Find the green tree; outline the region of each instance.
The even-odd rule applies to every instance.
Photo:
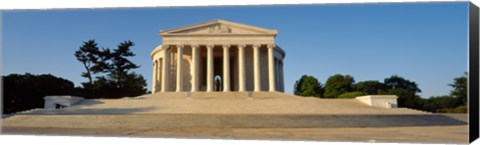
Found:
[[[398,103],[398,107],[405,107],[410,108],[423,110],[422,106],[423,100],[420,96],[416,95],[416,93],[414,92],[408,91],[401,89],[391,89],[387,92],[390,94],[392,94],[398,96],[397,103]]]
[[[110,61],[102,61],[107,63],[104,65],[104,69],[109,73],[108,76],[112,79],[114,79],[118,88],[124,88],[125,82],[129,81],[131,81],[127,79],[136,79],[129,76],[129,72],[131,69],[135,69],[141,67],[128,60],[127,57],[132,57],[136,55],[130,50],[130,47],[134,46],[134,43],[130,41],[125,41],[118,45],[118,48],[113,50],[113,52],[108,51],[104,51],[103,55],[105,59]]]
[[[141,75],[134,72],[129,72],[126,76],[125,80],[123,83],[123,89],[120,89],[124,92],[123,93],[122,95],[127,96],[136,96],[141,95],[147,93],[147,89],[146,88],[147,84],[145,78]]]
[[[80,49],[76,51],[75,50],[74,56],[75,54],[76,59],[82,63],[86,71],[81,74],[82,77],[88,78],[88,83],[83,83],[84,87],[86,88],[90,88],[93,84],[92,74],[95,72],[93,70],[95,66],[99,61],[99,56],[100,52],[96,42],[94,41],[96,40],[90,40],[82,43],[84,44],[78,48]]]
[[[354,78],[351,76],[347,75],[335,74],[327,79],[325,86],[325,90],[324,95],[325,98],[335,98],[344,93],[353,91],[354,90],[353,88]]]
[[[457,107],[456,102],[458,101],[455,97],[449,96],[434,96],[424,100],[424,104],[423,102],[423,110],[433,112],[440,112],[440,110],[447,109],[452,109]]]
[[[303,96],[307,96],[322,97],[323,92],[323,88],[322,85],[315,77],[307,75],[303,75],[299,80],[297,80],[294,86],[294,94],[296,95]]]
[[[389,89],[399,89],[404,90],[410,92],[420,93],[421,91],[418,87],[416,83],[412,81],[405,79],[402,77],[395,75],[394,75],[390,77],[385,79],[384,82],[385,86]]]
[[[415,94],[421,92],[416,83],[412,81],[405,79],[402,77],[395,75],[392,76],[384,80],[384,84],[386,85],[388,90],[388,94],[393,94],[398,96],[398,106],[400,107],[404,107],[416,109],[422,109],[422,104],[423,100],[417,95]]]
[[[382,94],[382,93],[387,91],[387,86],[380,82],[375,80],[370,80],[366,81],[358,82],[354,85],[355,90],[361,92],[362,92],[367,95],[373,95]]]
[[[92,94],[85,94],[88,96],[92,96],[96,98],[100,97],[107,98],[118,98],[126,96],[136,96],[141,95],[146,93],[146,80],[140,75],[136,73],[131,71],[132,70],[140,67],[129,60],[128,57],[132,57],[136,55],[129,49],[134,46],[134,43],[130,41],[124,41],[118,45],[117,49],[111,50],[107,48],[102,48],[102,50],[94,51],[85,51],[85,56],[93,56],[94,60],[90,60],[89,71],[100,75],[96,77],[96,80],[91,84],[92,90],[93,88]],[[79,50],[75,55],[79,54],[83,54],[84,51]]]
[[[455,97],[459,100],[457,105],[466,105],[467,103],[467,77],[468,75],[466,71],[464,75],[465,76],[459,76],[461,77],[454,78],[454,82],[453,84],[449,84],[449,86],[453,87],[453,89],[450,93],[450,95]]]
[[[145,89],[146,83],[144,77],[134,72],[130,72],[125,80],[124,84],[122,88],[119,88],[115,79],[107,78],[109,77],[101,76],[97,77],[95,81],[93,86],[96,91],[96,95],[99,96],[107,98],[117,98],[129,96],[132,97],[144,94],[147,92],[146,87]]]
[[[73,82],[65,79],[54,76],[50,74],[35,75],[28,73],[24,74],[11,74],[7,76],[2,76],[3,84],[4,88],[3,97],[3,113],[8,114],[21,111],[37,108],[43,108],[44,102],[43,96],[51,95],[75,95]]]

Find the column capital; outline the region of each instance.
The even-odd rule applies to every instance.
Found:
[[[258,44],[253,44],[252,47],[254,48],[258,48],[262,45]]]
[[[237,44],[237,47],[240,48],[245,48],[247,46],[244,44]]]
[[[185,46],[182,44],[181,44],[174,45],[178,48],[183,48]]]
[[[200,46],[197,44],[191,44],[190,46],[193,48],[198,48]]]
[[[215,46],[213,45],[209,44],[211,45],[206,45],[207,48],[213,48]]]
[[[230,48],[231,45],[229,44],[225,44],[221,46],[224,48]]]
[[[162,45],[161,48],[165,50],[166,50],[171,46],[169,45]]]
[[[273,48],[277,45],[273,44],[269,44],[268,43],[267,48],[271,49],[269,48]]]

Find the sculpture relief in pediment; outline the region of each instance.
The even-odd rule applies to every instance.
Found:
[[[214,21],[190,26],[176,29],[168,30],[161,32],[163,35],[174,34],[187,34],[185,35],[192,34],[210,34],[214,35],[219,34],[229,34],[227,35],[234,34],[270,34],[274,35],[276,34],[276,30],[271,30],[245,25],[235,23],[221,20],[216,20]]]
[[[208,32],[211,33],[232,33],[232,29],[231,28],[224,25],[213,25],[215,26],[211,26],[208,28]]]

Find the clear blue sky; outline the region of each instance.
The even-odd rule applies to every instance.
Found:
[[[102,47],[115,48],[123,40],[131,40],[137,44],[132,49],[136,56],[130,59],[142,67],[135,70],[147,79],[149,91],[151,88],[152,63],[149,54],[158,45],[162,43],[158,31],[209,21],[213,19],[222,19],[279,31],[275,42],[287,52],[284,64],[286,92],[292,93],[294,83],[302,74],[312,75],[324,83],[329,76],[339,73],[352,75],[356,82],[368,80],[378,80],[383,82],[383,79],[395,74],[416,82],[422,90],[421,97],[448,95],[451,89],[447,84],[452,83],[454,78],[462,75],[467,69],[468,2],[457,2],[453,3],[418,3],[388,4],[342,4],[271,6],[201,7],[97,9],[67,10],[19,10],[2,12],[3,54],[3,75],[14,73],[52,74],[72,81],[77,85],[88,80],[79,76],[84,69],[81,63],[76,60],[73,54],[84,41],[94,38]]]

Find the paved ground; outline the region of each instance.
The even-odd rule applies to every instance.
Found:
[[[398,142],[421,143],[443,143],[468,144],[468,125],[458,125],[456,126],[438,126],[416,127],[392,127],[370,128],[180,128],[176,127],[172,128],[165,127],[161,128],[135,129],[114,128],[104,129],[77,129],[55,128],[27,128],[23,127],[17,128],[5,128],[2,130],[8,134],[25,134],[48,135],[72,135],[95,136],[116,136],[139,137],[153,137],[176,138],[205,138],[228,139],[243,139],[266,140],[302,140],[325,141],[343,141],[366,142]]]
[[[18,115],[4,120],[2,125],[9,127],[40,127],[63,128],[116,128],[120,127],[127,128],[145,128],[166,127],[195,128],[199,127],[216,128],[297,128],[346,127],[390,127],[413,126],[436,126],[459,125],[465,125],[467,123],[438,114],[394,115],[306,115],[292,114],[288,115],[270,114],[253,114],[249,115],[243,114],[126,114],[122,115],[118,114],[110,115],[80,115],[76,114],[64,115],[30,115]]]

